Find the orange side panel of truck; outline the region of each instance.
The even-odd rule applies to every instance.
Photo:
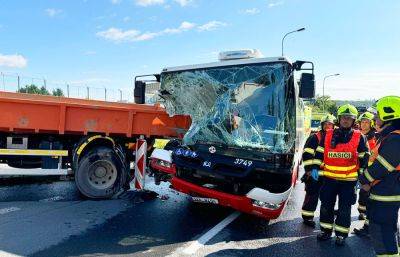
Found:
[[[190,125],[191,122],[188,116],[178,116],[169,117],[164,108],[157,105],[148,105],[110,102],[69,98],[16,93],[0,92],[0,131],[6,132],[35,133],[75,134],[102,133],[109,135],[123,136],[130,137],[140,135],[166,137],[180,137]]]

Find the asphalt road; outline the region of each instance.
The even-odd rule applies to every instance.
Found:
[[[374,257],[373,251],[368,240],[351,235],[347,240],[347,245],[343,247],[336,247],[334,241],[319,243],[315,238],[318,230],[303,226],[299,212],[304,195],[302,183],[297,185],[283,214],[278,220],[268,222],[261,219],[216,206],[192,204],[185,196],[172,192],[164,182],[160,188],[150,183],[149,188],[160,194],[155,199],[152,194],[143,194],[135,192],[128,192],[119,199],[104,201],[93,201],[81,199],[72,181],[48,181],[44,183],[28,183],[20,184],[16,182],[10,185],[2,181],[0,188],[0,256],[133,256],[255,256],[304,257],[308,256],[341,257]],[[357,215],[354,207],[352,228],[362,224],[356,220]]]

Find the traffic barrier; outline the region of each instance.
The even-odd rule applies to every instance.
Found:
[[[136,145],[135,166],[135,189],[140,190],[144,189],[145,185],[145,176],[146,162],[147,144],[146,140],[142,138],[140,138],[139,140],[138,138]]]

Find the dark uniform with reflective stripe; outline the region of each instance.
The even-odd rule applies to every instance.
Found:
[[[328,233],[331,233],[334,229],[336,235],[339,236],[347,237],[349,232],[351,220],[351,206],[356,203],[356,188],[357,178],[351,180],[351,181],[329,178],[325,177],[320,192],[321,207],[320,214],[320,223],[321,231]],[[368,166],[369,150],[365,136],[361,136],[357,148],[360,171]],[[331,145],[345,144],[349,143],[353,136],[353,129],[345,129],[342,128],[333,130],[333,133]],[[320,165],[322,165],[324,161],[324,152],[316,152],[314,162],[315,162],[313,168],[320,169]],[[339,199],[339,207],[336,219],[335,221],[334,208],[337,196]],[[325,137],[323,137],[319,145],[320,147],[324,148]]]
[[[359,192],[358,203],[358,208],[357,208],[360,214],[362,214],[366,215],[366,207],[368,199],[369,193],[362,189],[361,188]],[[375,142],[376,138],[376,134],[375,130],[370,130],[370,132],[369,133],[365,135],[368,141],[370,152],[376,146],[370,142]]]
[[[371,166],[369,166],[359,178],[361,184],[368,184],[372,185],[370,192],[369,201],[367,205],[369,224],[369,231],[375,251],[378,256],[398,256],[397,226],[398,218],[398,213],[400,206],[400,131],[396,131],[391,125],[380,133],[381,140],[381,144],[375,159]]]
[[[305,184],[305,189],[306,193],[302,208],[302,212],[301,212],[303,220],[312,220],[314,217],[314,213],[316,209],[318,204],[319,194],[322,183],[322,178],[316,181],[306,173],[311,171],[314,161],[315,151],[322,151],[323,153],[323,148],[318,148],[320,140],[324,134],[324,130],[321,130],[316,133],[312,134],[307,140],[304,147],[304,151],[302,156],[305,173],[301,179]]]

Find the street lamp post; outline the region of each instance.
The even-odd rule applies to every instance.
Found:
[[[323,82],[323,99],[322,97],[323,101],[323,112],[325,112],[325,80],[329,77],[339,76],[341,74],[337,73],[335,74],[331,74],[324,77]]]
[[[293,31],[291,31],[285,34],[283,38],[282,39],[281,45],[282,43],[281,49],[282,51],[281,56],[285,55],[284,54],[284,50],[283,52],[284,46],[284,41],[287,35],[288,37],[288,35],[296,32],[300,32],[305,30],[304,26],[303,28],[298,29]]]

